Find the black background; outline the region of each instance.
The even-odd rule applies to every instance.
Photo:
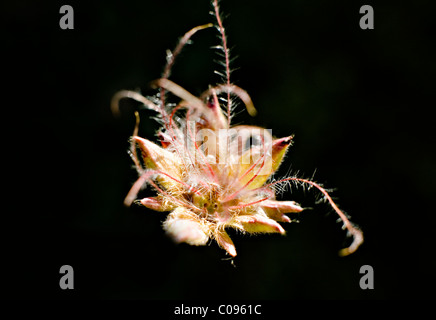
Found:
[[[365,232],[365,243],[354,255],[338,258],[337,251],[348,243],[330,207],[315,203],[319,196],[314,190],[293,189],[282,196],[313,208],[295,216],[301,223],[285,225],[287,236],[273,235],[247,236],[230,232],[238,252],[234,267],[215,243],[205,247],[174,245],[160,226],[166,215],[137,207],[124,208],[122,202],[136,176],[126,151],[134,123],[133,111],[137,104],[123,100],[121,118],[114,118],[109,109],[110,98],[120,89],[141,89],[144,94],[154,94],[147,84],[160,76],[165,62],[165,50],[174,48],[178,38],[194,26],[214,21],[209,1],[91,1],[50,2],[16,1],[3,4],[3,99],[4,197],[2,215],[2,298],[238,299],[343,299],[434,298],[435,272],[434,226],[436,221],[433,203],[435,189],[434,102],[436,69],[434,43],[435,20],[430,1],[235,1],[222,1],[221,6],[232,56],[236,58],[231,81],[249,91],[258,110],[258,116],[252,119],[243,111],[235,120],[270,128],[277,137],[295,134],[295,142],[277,176],[291,172],[310,178],[316,169],[315,180],[333,188],[339,204]],[[215,28],[197,33],[178,59],[171,78],[196,95],[219,81],[212,71],[220,67],[212,60],[220,58],[209,48],[220,43]],[[74,267],[75,290],[59,289],[59,268],[66,263]],[[373,5],[375,15],[375,30],[361,30],[359,8],[365,4]],[[64,3],[74,7],[74,30],[61,30],[59,9]],[[361,290],[359,268],[367,264],[374,268],[375,290]],[[140,134],[151,139],[157,128],[150,113],[143,112]]]

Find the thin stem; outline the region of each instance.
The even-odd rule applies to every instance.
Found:
[[[257,191],[268,188],[276,184],[281,183],[287,181],[296,181],[311,185],[320,191],[328,201],[330,205],[338,215],[344,224],[345,228],[348,230],[349,234],[353,236],[353,241],[348,248],[344,248],[339,251],[339,256],[345,256],[355,252],[358,248],[363,242],[364,238],[363,233],[359,228],[351,223],[344,212],[339,208],[325,189],[318,184],[312,181],[305,179],[294,177],[285,178],[266,185],[252,191]]]
[[[173,52],[168,52],[167,56],[167,60],[162,77],[165,80],[169,78],[170,74],[176,58],[189,40],[196,32],[203,29],[208,28],[214,25],[210,23],[195,27],[188,31],[179,41]],[[165,121],[167,117],[164,110],[165,104],[165,90],[167,89],[161,87],[160,89],[161,109],[163,110]]]
[[[218,0],[214,0],[213,3],[216,19],[217,19],[218,27],[221,37],[224,53],[225,58],[225,62],[226,82],[227,86],[230,86],[230,63],[229,54],[225,32],[220,15],[219,10]],[[231,109],[231,105],[230,92],[231,91],[227,90],[227,115],[228,127],[230,127]]]
[[[136,144],[133,140],[133,137],[137,136],[138,134],[140,119],[138,111],[135,111],[135,115],[136,121],[135,126],[131,140],[130,147],[130,151],[132,155],[133,159],[134,162],[137,169],[138,173],[142,171],[143,169],[138,158],[136,150]]]
[[[228,94],[232,94],[240,98],[245,105],[248,112],[251,116],[255,116],[257,114],[257,110],[255,108],[251,98],[249,94],[243,89],[235,85],[231,84],[221,84],[210,88],[201,94],[200,99],[204,100],[205,98],[209,97],[213,93],[217,95],[223,92],[227,92]]]
[[[129,90],[121,90],[114,95],[111,101],[111,109],[112,113],[116,116],[118,116],[120,112],[119,109],[119,101],[124,98],[130,98],[142,103],[150,109],[160,113],[161,111],[159,107],[155,104],[137,92]]]

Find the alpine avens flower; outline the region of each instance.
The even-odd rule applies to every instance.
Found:
[[[223,84],[209,87],[200,97],[196,97],[169,79],[171,69],[178,54],[194,33],[214,25],[208,24],[194,28],[185,34],[173,52],[169,52],[162,78],[152,82],[159,92],[153,97],[145,97],[134,91],[120,91],[113,97],[112,108],[114,113],[118,113],[118,103],[121,98],[131,98],[141,102],[146,107],[156,112],[162,127],[157,134],[157,143],[138,136],[139,116],[136,111],[137,122],[131,141],[130,152],[139,176],[125,199],[128,206],[135,202],[155,211],[169,212],[163,226],[167,233],[177,242],[185,242],[194,246],[204,245],[214,240],[231,256],[236,256],[236,249],[227,231],[230,227],[245,233],[286,233],[281,223],[288,223],[292,221],[286,214],[300,212],[304,209],[294,201],[276,201],[276,193],[279,187],[292,182],[317,188],[339,216],[353,239],[351,246],[341,250],[340,254],[345,255],[354,252],[363,241],[362,232],[348,220],[347,216],[339,209],[325,189],[313,181],[296,177],[287,177],[277,181],[271,180],[272,175],[277,171],[293,141],[293,136],[274,138],[271,131],[259,127],[242,125],[232,126],[231,119],[235,97],[244,103],[250,115],[257,114],[251,99],[246,91],[230,83],[229,51],[216,0],[213,7],[222,44],[218,47],[224,58]],[[147,184],[156,191],[156,196],[136,200],[138,193]],[[169,93],[180,99],[176,105],[168,103],[166,98]]]

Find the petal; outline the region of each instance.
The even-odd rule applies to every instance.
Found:
[[[139,201],[142,205],[148,208],[153,210],[162,212],[167,211],[169,211],[173,209],[173,206],[166,204],[158,197],[150,197],[146,198],[143,198],[143,199]]]
[[[168,151],[158,146],[152,142],[146,139],[136,136],[131,139],[137,143],[142,153],[143,159],[147,167],[151,169],[155,169],[164,170],[169,168],[169,166],[173,166],[179,163],[179,162],[174,153]]]
[[[235,257],[237,255],[235,247],[232,240],[231,239],[228,235],[226,231],[222,230],[223,231],[218,231],[215,235],[215,239],[219,245],[221,247],[227,251],[232,257]]]
[[[272,141],[271,153],[268,152],[264,154],[264,147],[254,147],[246,151],[241,157],[240,162],[241,164],[239,174],[240,183],[248,189],[255,189],[261,187],[266,182],[270,175],[274,173],[279,167],[284,157],[289,146],[291,145],[293,136],[283,138]],[[265,156],[261,158],[263,154]]]
[[[284,235],[285,231],[282,226],[275,221],[269,218],[258,215],[244,215],[236,217],[235,221],[236,223],[232,225],[244,231],[251,233],[280,233]]]
[[[175,154],[162,148],[150,141],[146,139],[137,136],[133,136],[133,141],[137,143],[141,151],[144,162],[147,168],[159,170],[166,173],[175,179],[169,177],[164,175],[159,175],[158,181],[160,182],[165,189],[181,187],[174,179],[181,180],[180,179],[180,171],[181,165],[179,160]]]
[[[299,206],[296,202],[292,201],[282,201],[270,200],[266,200],[261,203],[262,208],[269,217],[277,221],[288,222],[292,221],[284,213],[289,213],[300,212],[304,210],[303,208]]]
[[[209,239],[209,237],[205,228],[199,221],[194,219],[195,215],[187,209],[180,207],[171,212],[164,223],[164,229],[166,230],[167,234],[171,236],[175,242],[179,243],[181,242],[185,242],[191,245],[205,245]]]

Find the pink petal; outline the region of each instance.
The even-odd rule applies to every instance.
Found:
[[[242,227],[241,229],[250,233],[280,233],[284,235],[285,231],[282,226],[275,221],[271,219],[257,215],[242,215],[244,216],[239,216],[235,219]]]
[[[149,198],[144,198],[141,200],[140,201],[141,204],[146,207],[153,210],[162,212],[171,210],[172,209],[168,206],[164,205],[160,199],[156,197],[147,197]]]
[[[234,257],[237,255],[235,247],[232,240],[231,239],[225,231],[223,230],[224,231],[219,231],[215,236],[215,238],[218,244],[224,249],[233,257]]]
[[[267,200],[263,202],[262,201],[261,206],[268,216],[269,217],[275,220],[285,222],[291,222],[290,218],[284,214],[289,213],[300,212],[304,210],[303,208],[299,206],[296,202],[292,201],[281,201],[271,200]]]

